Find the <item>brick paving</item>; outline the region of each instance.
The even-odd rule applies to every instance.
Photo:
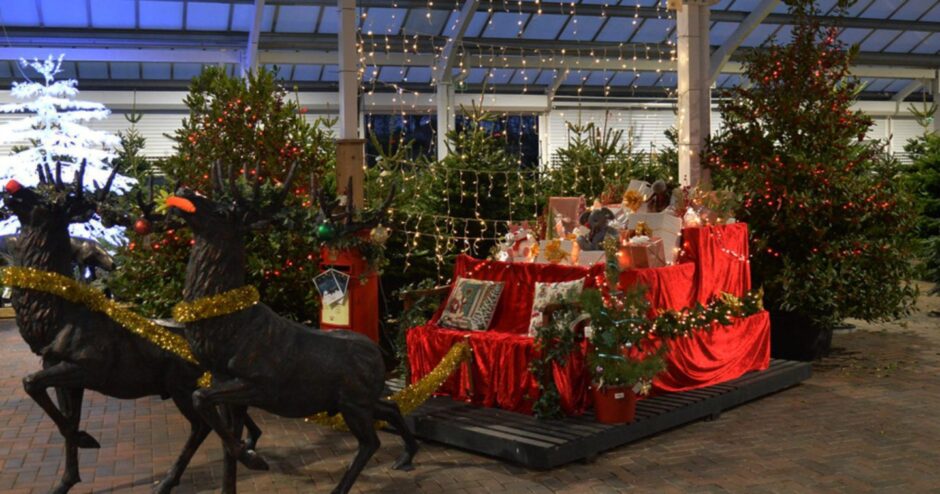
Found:
[[[940,297],[921,299],[921,311],[898,324],[860,324],[858,330],[834,336],[835,354],[815,365],[813,378],[797,387],[725,412],[718,420],[694,423],[607,453],[588,464],[578,463],[547,472],[533,471],[425,442],[413,472],[395,472],[388,468],[402,449],[397,437],[381,432],[383,446],[355,485],[358,493],[487,493],[750,492],[940,492],[940,319],[929,317],[928,310],[940,310]],[[81,451],[82,481],[72,492],[146,492],[168,469],[188,433],[187,426],[171,403],[153,399],[119,401],[87,393],[82,427],[102,442],[102,449]],[[62,442],[52,424],[22,390],[21,377],[39,366],[10,321],[1,321],[0,334],[0,493],[44,493],[56,483],[62,463]],[[239,471],[241,493],[330,492],[356,449],[353,438],[296,420],[284,420],[256,411],[252,412],[264,430],[259,449],[272,465],[271,472]],[[177,493],[216,492],[221,468],[219,441],[211,436],[192,462]]]

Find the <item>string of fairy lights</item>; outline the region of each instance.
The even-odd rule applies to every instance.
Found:
[[[609,20],[607,10],[618,2],[591,5],[592,9],[600,8],[601,26],[581,27],[580,2],[564,2],[492,0],[482,0],[474,16],[487,16],[475,39],[463,39],[450,48],[450,34],[457,31],[463,0],[428,0],[426,7],[392,11],[383,33],[366,28],[360,30],[357,44],[362,94],[370,96],[391,90],[392,114],[401,119],[397,142],[405,142],[408,125],[404,123],[413,115],[435,114],[433,93],[423,93],[416,85],[436,82],[433,68],[442,64],[448,52],[453,59],[454,92],[476,95],[495,94],[499,84],[512,81],[517,92],[543,91],[547,71],[553,84],[575,86],[575,94],[580,98],[587,84],[596,85],[595,74],[600,71],[604,97],[611,95],[614,77],[621,72],[633,73],[629,85],[636,91],[642,72],[655,72],[659,78],[675,61],[674,23],[666,23],[660,43],[597,43],[587,39],[583,32],[594,32],[595,39]],[[444,175],[443,183],[457,182],[459,199],[471,199],[475,207],[471,217],[453,216],[448,195],[445,214],[429,214],[404,208],[394,211],[391,228],[406,236],[406,263],[422,238],[432,238],[439,270],[446,255],[455,252],[476,252],[481,242],[498,242],[512,226],[522,221],[538,221],[536,209],[529,207],[525,213],[516,210],[534,202],[525,196],[538,174],[530,169],[508,170],[488,170],[484,168],[439,170],[433,163],[423,172]],[[543,15],[569,15],[564,27],[557,30],[556,37],[565,31],[572,40],[556,47],[550,41],[537,48],[495,40],[489,43],[484,34],[497,27],[505,28],[505,15],[496,27],[497,14],[517,14],[514,38],[523,39],[532,20]],[[511,194],[508,219],[484,218],[485,200],[498,182]],[[407,29],[405,17],[423,15],[431,26],[435,13],[448,8],[449,19],[438,34]],[[673,20],[673,15],[664,0],[655,2],[656,17],[652,17],[640,1],[636,2],[630,27],[639,29],[646,19]],[[517,149],[521,149],[525,132],[532,129],[520,124],[514,137]],[[388,106],[367,100],[365,111],[388,112]],[[424,66],[421,79],[413,82],[408,80],[412,68]],[[383,71],[398,66],[396,80],[384,80]],[[361,26],[367,26],[369,11],[363,8]],[[507,111],[493,115],[504,120],[511,116]],[[398,2],[392,1],[390,7],[399,7]],[[426,69],[432,69],[430,82]],[[522,166],[521,151],[517,163]]]

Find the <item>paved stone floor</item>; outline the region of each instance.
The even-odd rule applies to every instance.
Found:
[[[856,331],[835,335],[833,356],[815,364],[813,378],[799,386],[725,412],[717,421],[695,423],[604,454],[591,464],[575,464],[548,472],[532,471],[433,444],[424,444],[413,472],[396,472],[388,468],[402,448],[396,437],[382,432],[383,447],[364,471],[355,489],[359,492],[402,493],[655,492],[940,492],[940,320],[927,314],[940,309],[940,298],[923,296],[918,313],[897,324],[860,325]],[[152,399],[119,402],[93,393],[86,398],[83,427],[101,442],[102,449],[82,451],[82,481],[72,492],[148,492],[172,462],[189,431],[171,403]],[[43,493],[53,486],[61,468],[62,442],[50,422],[21,389],[20,378],[38,367],[38,359],[29,352],[10,321],[0,322],[0,493]],[[356,448],[351,437],[297,421],[289,421],[254,412],[265,432],[259,448],[272,465],[270,473],[240,472],[240,492],[282,493],[331,491]],[[211,436],[192,462],[177,493],[217,491],[221,464],[218,440]]]

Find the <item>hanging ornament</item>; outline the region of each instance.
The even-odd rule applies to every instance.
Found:
[[[316,234],[317,238],[322,241],[327,241],[332,240],[335,234],[335,228],[329,223],[322,223],[317,227]]]
[[[385,244],[389,237],[389,229],[380,224],[371,230],[370,237],[376,244],[381,245]]]
[[[134,230],[137,234],[142,235],[148,235],[151,231],[151,225],[149,221],[144,218],[140,218],[135,222],[134,226]]]

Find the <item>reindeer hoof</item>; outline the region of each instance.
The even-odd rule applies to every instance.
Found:
[[[179,482],[175,482],[165,479],[156,485],[155,485],[152,491],[155,494],[169,494],[172,490]]]
[[[412,463],[413,455],[406,452],[402,454],[394,464],[393,463],[392,469],[396,470],[405,471],[411,471],[415,468]]]
[[[70,480],[66,481],[60,481],[52,491],[49,491],[53,494],[64,494],[68,493],[73,486],[79,482],[79,480]]]
[[[72,439],[76,442],[78,447],[84,449],[99,449],[100,445],[98,441],[88,433],[84,431],[77,431]]]
[[[269,470],[269,466],[262,456],[258,455],[255,451],[247,449],[243,449],[241,453],[237,457],[238,461],[244,465],[247,468],[251,470],[256,470],[265,471]]]

